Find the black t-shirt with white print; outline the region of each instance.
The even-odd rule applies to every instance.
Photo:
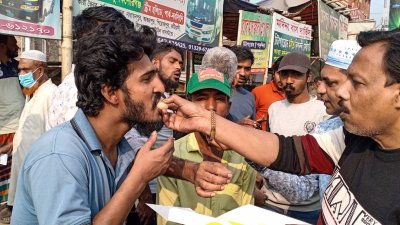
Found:
[[[400,224],[400,149],[388,150],[384,150],[380,149],[377,143],[370,138],[354,135],[346,132],[346,136],[345,141],[346,147],[339,160],[338,164],[335,165],[333,158],[319,146],[315,138],[310,135],[299,137],[287,137],[279,136],[280,142],[280,151],[277,159],[269,168],[298,174],[319,173],[333,174],[332,178],[325,192],[322,202],[322,209],[318,224],[375,224],[394,225]],[[263,169],[253,164],[259,171]]]

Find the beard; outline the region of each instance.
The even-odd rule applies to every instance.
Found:
[[[158,132],[164,125],[162,121],[153,121],[149,122],[144,122],[136,124],[135,128],[142,136],[146,136],[149,137],[153,131],[157,131]]]
[[[178,81],[170,80],[174,78],[174,75],[171,76],[171,79],[168,79],[166,74],[163,71],[162,66],[161,64],[158,72],[158,73],[161,80],[164,84],[164,85],[170,89],[176,89],[179,85],[179,81],[177,80]]]
[[[135,101],[130,98],[129,94],[129,90],[125,87],[122,88],[124,95],[124,102],[126,110],[122,118],[123,122],[127,123],[130,128],[135,127],[141,135],[149,136],[154,131],[158,131],[162,128],[163,124],[162,119],[149,120],[145,118],[145,105],[143,101]],[[156,94],[153,100],[152,105],[152,109],[155,109],[158,102],[162,94]]]
[[[30,88],[28,88],[22,87],[22,91],[25,95],[30,96],[34,94],[35,92],[39,87],[39,83],[37,82]]]

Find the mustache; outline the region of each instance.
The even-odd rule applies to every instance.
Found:
[[[295,88],[290,84],[286,84],[288,85],[283,86],[283,89],[288,89],[292,90]]]
[[[344,100],[342,99],[340,100],[339,100],[338,104],[340,107],[342,112],[349,114],[350,113],[349,110],[345,105],[344,107]]]

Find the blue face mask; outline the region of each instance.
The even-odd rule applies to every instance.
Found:
[[[22,86],[29,89],[30,88],[34,86],[37,81],[43,74],[36,80],[34,80],[33,73],[39,68],[36,68],[33,72],[29,72],[24,74],[19,75],[19,81]]]

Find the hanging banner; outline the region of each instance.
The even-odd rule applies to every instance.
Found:
[[[120,11],[138,27],[145,25],[156,28],[159,42],[168,42],[189,51],[205,53],[211,47],[218,46],[222,24],[223,8],[223,0],[130,0],[74,0],[74,16],[80,14],[83,9],[94,6],[105,5],[115,8]]]
[[[270,40],[272,24],[272,17],[268,15],[256,13],[249,12],[240,10],[238,37],[237,44],[240,45],[245,46],[250,48],[254,55],[255,59],[254,63],[253,63],[251,72],[254,74],[256,73],[260,73],[264,74],[268,66],[269,58]]]
[[[391,30],[400,28],[400,0],[390,0],[390,4],[389,21],[389,30]]]
[[[348,27],[348,19],[344,16],[334,10],[326,4],[319,0],[318,3],[318,15],[319,37],[319,56],[324,59],[326,59],[330,46],[333,41],[340,39],[347,39]]]
[[[273,33],[271,43],[271,47],[270,66],[275,61],[281,56],[285,55],[291,52],[301,52],[305,54],[310,57],[311,51],[312,27],[309,25],[303,24],[289,19],[277,13],[273,13]]]
[[[0,33],[4,34],[50,39],[61,39],[60,10],[60,0],[55,0],[0,0]]]

